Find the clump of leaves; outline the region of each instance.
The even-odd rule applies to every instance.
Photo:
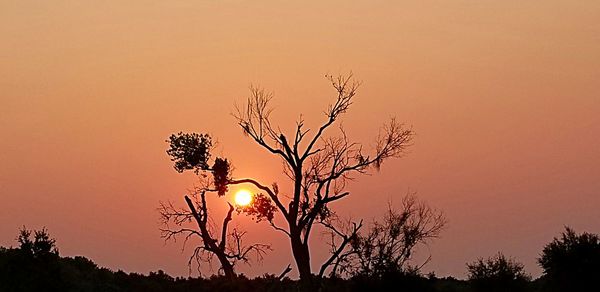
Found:
[[[242,212],[253,217],[257,223],[263,220],[271,222],[272,221],[277,210],[275,206],[269,197],[261,193],[257,193],[253,197],[252,203],[246,206],[237,206],[237,212],[240,213]]]
[[[177,172],[181,173],[186,170],[193,170],[197,173],[202,170],[208,170],[209,166],[208,161],[210,157],[210,151],[213,145],[211,137],[207,134],[187,133],[180,132],[176,134],[172,134],[167,141],[170,145],[170,149],[167,150],[167,154],[171,157],[171,161],[174,161],[174,167]]]
[[[217,190],[219,196],[223,196],[229,190],[227,185],[230,179],[230,172],[231,168],[230,164],[227,159],[220,158],[216,158],[213,167],[213,171],[214,185]]]

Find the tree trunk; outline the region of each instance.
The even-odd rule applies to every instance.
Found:
[[[224,250],[225,249],[224,244],[222,249],[217,245],[215,240],[211,237],[206,225],[206,217],[202,218],[199,214],[194,205],[191,199],[187,196],[184,196],[185,200],[196,221],[201,232],[200,233],[201,236],[206,249],[210,252],[217,256],[220,263],[225,276],[230,279],[236,277],[236,273],[234,271],[234,267],[227,257]],[[223,244],[224,242],[227,228],[227,224],[231,219],[231,214],[233,211],[233,207],[229,204],[230,208],[227,216],[225,219],[223,227]],[[206,205],[205,200],[204,193],[202,193],[203,208],[204,216],[206,216]]]
[[[236,277],[236,273],[234,271],[233,265],[231,265],[231,264],[227,258],[223,255],[218,255],[219,260],[221,264],[222,269],[226,278],[231,279]]]
[[[291,243],[293,254],[298,270],[301,281],[305,281],[310,280],[312,276],[310,262],[310,255],[308,245],[301,242],[300,237],[301,233],[291,235]]]

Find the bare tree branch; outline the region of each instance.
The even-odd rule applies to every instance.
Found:
[[[247,100],[245,108],[236,105],[236,111],[232,114],[237,120],[239,125],[246,135],[250,136],[253,140],[273,154],[277,154],[290,164],[294,164],[293,158],[289,153],[282,150],[289,147],[280,132],[274,130],[270,122],[270,115],[273,109],[268,105],[274,94],[265,91],[264,89],[251,86],[250,89],[251,95]],[[265,137],[270,138],[276,145],[275,147],[265,141]]]
[[[282,280],[288,273],[292,271],[291,265],[289,263],[288,265],[280,274],[277,278],[278,280]]]
[[[183,196],[189,209],[175,208],[172,203],[161,203],[159,210],[163,224],[166,228],[161,228],[161,235],[166,241],[171,240],[176,240],[178,236],[184,236],[184,241],[182,250],[184,250],[189,239],[193,236],[201,239],[201,245],[195,247],[188,261],[188,265],[191,273],[192,262],[195,261],[198,265],[198,270],[200,273],[200,262],[207,262],[210,267],[214,256],[220,261],[220,271],[224,272],[226,276],[231,277],[235,276],[234,268],[237,261],[242,261],[249,264],[249,257],[250,253],[255,253],[257,261],[261,261],[266,251],[271,250],[271,246],[264,244],[260,244],[244,245],[242,239],[246,232],[241,232],[236,229],[228,233],[228,224],[232,220],[233,206],[229,203],[229,209],[223,221],[220,243],[213,235],[208,212],[205,196],[206,190],[199,189],[198,192],[192,193],[188,196]],[[196,222],[197,228],[183,227],[192,221],[192,219]],[[169,222],[181,227],[174,229],[169,227]]]
[[[229,209],[225,218],[222,226],[221,241],[219,247],[222,251],[223,250],[225,249],[225,245],[227,233],[227,228],[228,224],[232,219],[232,212],[234,211],[234,207],[229,203],[228,202]]]
[[[286,218],[286,220],[288,216],[288,212],[287,209],[283,206],[276,193],[268,187],[263,185],[256,181],[257,180],[246,178],[248,179],[240,179],[230,180],[229,183],[230,185],[243,184],[247,183],[251,184],[260,189],[266,192]]]
[[[323,277],[326,269],[332,265],[336,259],[338,260],[349,243],[353,240],[355,240],[359,230],[361,229],[363,223],[362,219],[358,224],[354,222],[352,224],[352,229],[348,233],[344,233],[334,226],[331,222],[325,221],[319,222],[323,225],[338,236],[342,238],[342,242],[337,247],[334,240],[334,236],[332,236],[332,240],[330,245],[331,249],[331,255],[329,259],[321,266],[319,273],[319,277]],[[335,275],[335,269],[331,274]]]
[[[332,84],[332,85],[336,90],[338,94],[336,101],[332,106],[331,104],[325,113],[328,119],[319,129],[317,133],[314,135],[301,158],[301,161],[303,161],[320,150],[317,150],[313,152],[312,149],[316,143],[321,137],[325,130],[330,126],[338,119],[340,115],[346,112],[352,104],[352,99],[355,95],[357,90],[360,85],[360,82],[354,81],[352,72],[346,77],[340,75],[335,78],[330,75],[326,75],[326,77]]]

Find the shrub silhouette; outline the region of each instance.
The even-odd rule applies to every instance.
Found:
[[[420,270],[430,259],[419,265],[411,265],[412,255],[418,245],[426,244],[431,240],[437,238],[446,225],[447,221],[443,213],[432,208],[424,202],[418,200],[414,194],[409,194],[402,199],[402,207],[395,209],[390,204],[382,219],[374,221],[368,232],[362,233],[355,228],[352,237],[348,237],[349,247],[347,251],[341,251],[333,263],[332,275],[342,275],[380,279],[392,278],[398,281],[398,276],[411,281],[418,276]],[[329,245],[333,247],[339,246],[344,247],[333,242]]]
[[[588,289],[600,289],[600,239],[598,235],[589,233],[576,234],[573,229],[566,227],[560,238],[555,238],[552,242],[545,246],[541,256],[538,260],[539,264],[544,270],[544,291],[592,291]]]
[[[467,265],[469,275],[468,277],[474,291],[527,291],[528,283],[532,278],[524,271],[524,265],[506,257],[501,252],[495,256],[484,260],[480,258],[476,261]]]

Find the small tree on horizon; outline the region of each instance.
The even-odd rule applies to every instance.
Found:
[[[22,252],[35,258],[58,257],[59,253],[58,249],[56,245],[56,240],[49,235],[48,230],[44,227],[39,230],[29,230],[24,226],[19,230],[19,234],[17,238],[17,242],[19,243],[19,248]],[[30,237],[33,233],[33,239]]]
[[[566,227],[561,235],[545,246],[538,262],[544,271],[543,278],[546,282],[545,289],[549,291],[585,291],[582,289],[600,289],[600,236],[596,234],[584,232],[578,235],[571,227]]]
[[[523,291],[527,291],[527,285],[531,280],[531,276],[525,272],[523,264],[511,258],[505,257],[501,252],[496,255],[486,259],[481,258],[474,262],[467,264],[468,272],[468,279],[471,283],[475,291]]]

